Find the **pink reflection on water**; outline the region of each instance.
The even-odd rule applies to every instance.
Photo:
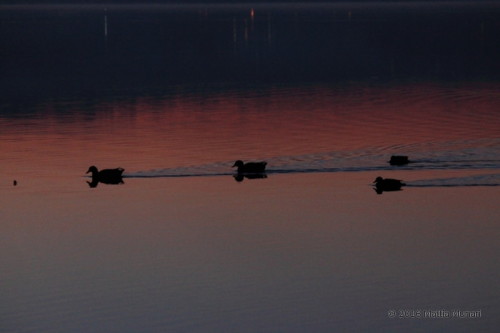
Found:
[[[392,149],[419,144],[463,140],[498,138],[500,123],[497,110],[500,98],[493,86],[442,86],[419,84],[398,87],[354,86],[345,88],[333,87],[277,88],[247,91],[216,92],[210,95],[188,94],[168,95],[162,98],[140,98],[129,100],[96,103],[90,106],[78,101],[64,105],[50,104],[40,105],[37,116],[25,118],[1,118],[2,152],[14,169],[30,169],[33,162],[57,168],[80,165],[82,169],[93,163],[105,167],[147,168],[191,165],[239,159],[258,159],[279,156],[294,156],[312,153],[364,149],[386,151],[389,156]]]
[[[386,309],[408,306],[440,306],[448,308],[470,303],[486,311],[497,310],[493,290],[497,249],[498,187],[408,188],[396,193],[375,194],[370,184],[376,176],[401,178],[406,181],[464,175],[464,170],[441,170],[275,174],[267,179],[236,183],[231,177],[127,178],[124,186],[102,186],[90,190],[82,175],[92,163],[101,168],[122,166],[128,171],[190,165],[247,158],[289,155],[289,160],[318,152],[344,151],[345,156],[375,149],[388,156],[394,148],[429,143],[424,148],[432,149],[439,142],[461,141],[472,146],[474,139],[496,142],[498,96],[490,89],[447,89],[424,86],[411,86],[388,89],[371,87],[341,90],[329,88],[281,89],[202,96],[185,94],[162,98],[96,103],[90,107],[72,102],[63,113],[52,104],[41,106],[38,114],[30,118],[0,118],[2,159],[0,170],[2,199],[0,233],[4,237],[0,259],[5,271],[5,310],[8,318],[34,319],[57,317],[71,308],[77,321],[107,323],[109,318],[122,318],[123,313],[134,313],[133,321],[150,324],[151,312],[161,318],[157,327],[191,325],[193,313],[210,323],[215,318],[256,318],[280,318],[285,322],[312,319],[327,326],[335,313],[340,321],[357,322],[362,314],[367,325],[384,323]],[[12,187],[14,177],[20,185]]]

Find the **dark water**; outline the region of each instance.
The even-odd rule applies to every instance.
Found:
[[[493,2],[429,3],[402,3],[175,6],[0,6],[0,332],[495,332],[500,311],[498,284],[500,161],[499,5]],[[124,184],[89,187],[85,173],[89,166],[125,168]],[[235,182],[233,164],[236,159],[268,161],[266,177]],[[371,183],[378,176],[402,179],[408,185],[399,191],[376,194]],[[387,164],[391,155],[408,155],[413,163],[397,167]]]

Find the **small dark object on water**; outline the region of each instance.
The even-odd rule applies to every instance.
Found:
[[[410,163],[408,156],[396,155],[392,155],[390,161],[389,160],[390,165],[405,165],[409,163]]]
[[[17,186],[17,180],[14,180],[13,182],[13,186]]]
[[[381,177],[377,177],[373,183],[375,184],[375,189],[378,194],[380,194],[385,191],[397,191],[401,190],[401,187],[407,185],[400,180],[387,178],[385,179]]]
[[[107,184],[123,184],[122,174],[124,170],[123,168],[109,169],[104,169],[99,172],[96,166],[91,166],[86,173],[92,173],[92,182],[88,182],[91,187],[96,187],[99,182]]]
[[[267,162],[251,162],[245,163],[241,160],[237,160],[232,167],[237,167],[237,172],[240,173],[264,173]]]

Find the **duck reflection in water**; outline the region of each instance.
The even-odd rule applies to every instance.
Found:
[[[232,167],[237,167],[237,173],[233,176],[236,181],[240,182],[244,180],[244,178],[251,179],[260,179],[267,178],[265,171],[266,166],[268,162],[249,162],[245,163],[241,160],[237,160]]]
[[[373,183],[374,183],[374,190],[378,193],[376,194],[381,194],[385,191],[400,191],[402,186],[403,186],[407,185],[400,180],[388,178],[377,177]]]
[[[90,187],[94,188],[100,183],[116,185],[117,184],[124,184],[122,174],[124,170],[123,168],[108,169],[104,169],[99,172],[96,166],[91,166],[86,173],[91,173],[92,181],[90,182],[87,181]]]
[[[267,178],[267,175],[265,173],[257,174],[242,174],[238,173],[238,174],[233,175],[234,179],[238,182],[242,182],[245,178],[248,179],[262,179]]]

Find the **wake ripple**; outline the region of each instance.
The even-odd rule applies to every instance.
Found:
[[[402,170],[463,170],[500,169],[500,141],[469,141],[413,144],[406,146],[372,147],[348,151],[337,151],[322,153],[274,157],[265,159],[268,163],[267,174],[316,173],[351,172]],[[235,169],[231,168],[235,161],[223,161],[209,164],[139,171],[125,174],[125,178],[185,177],[224,176],[235,174]],[[408,155],[412,163],[402,166],[391,166],[388,162],[391,154]],[[491,177],[476,184],[491,184]]]
[[[442,178],[431,179],[411,181],[412,182],[406,182],[407,186],[412,187],[452,187],[475,186],[500,186],[500,174],[486,174],[482,175],[478,175],[462,177]]]

